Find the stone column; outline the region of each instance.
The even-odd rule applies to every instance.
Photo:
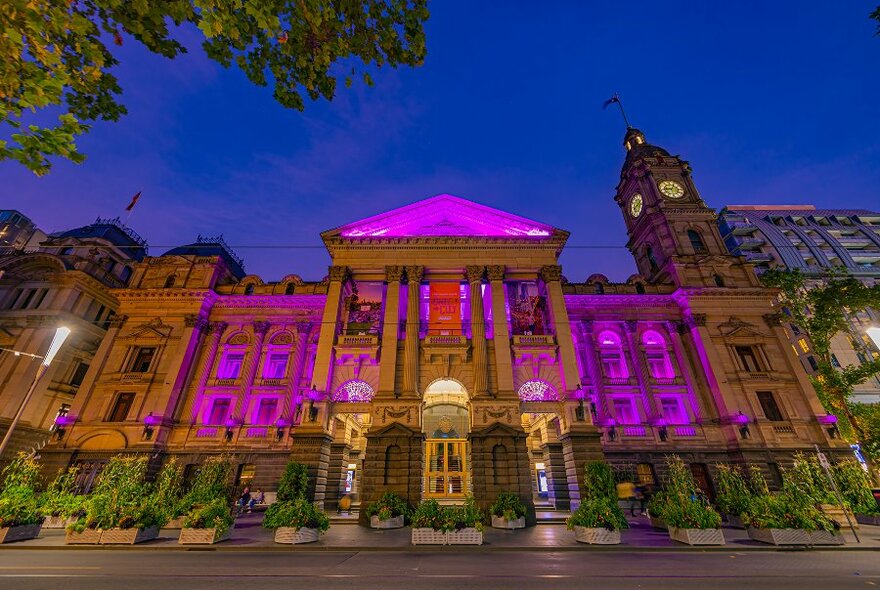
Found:
[[[307,322],[298,322],[296,325],[296,332],[294,349],[292,359],[293,363],[290,374],[290,379],[281,414],[284,421],[288,424],[292,425],[295,419],[297,409],[295,401],[299,393],[304,369],[306,354],[308,347],[308,339],[311,329],[311,323]]]
[[[530,525],[535,522],[531,468],[526,440],[528,436],[522,429],[496,423],[484,429],[472,431],[469,438],[471,445],[471,468],[473,493],[477,503],[482,509],[486,510],[502,491],[510,491],[516,494],[527,507],[526,522]]]
[[[325,500],[332,440],[332,436],[328,433],[320,431],[305,431],[301,428],[295,428],[293,436],[294,441],[290,455],[290,460],[296,461],[306,466],[308,470],[309,486],[307,497],[313,501],[319,510],[323,510]]]
[[[496,376],[496,390],[495,395],[506,395],[511,397],[515,396],[514,388],[512,358],[510,344],[510,338],[505,301],[504,285],[503,281],[506,268],[502,265],[487,266],[487,275],[490,283],[493,319],[493,342],[495,350]]]
[[[607,416],[608,412],[605,406],[606,400],[603,376],[600,358],[599,359],[593,328],[593,320],[583,320],[580,325],[580,334],[583,345],[583,356],[587,368],[589,372],[589,377],[595,392],[597,417],[601,420]],[[586,404],[591,400],[585,400]]]
[[[248,410],[245,403],[250,396],[253,385],[262,354],[263,343],[267,332],[271,326],[268,322],[258,321],[254,323],[254,343],[250,354],[246,358],[246,363],[242,372],[242,386],[238,398],[233,416],[240,423],[247,423],[246,414]]]
[[[408,292],[405,343],[404,388],[404,395],[414,397],[418,395],[418,367],[420,316],[419,312],[420,286],[424,271],[424,266],[407,266],[406,270],[409,287]]]
[[[317,352],[312,381],[317,391],[326,393],[329,385],[331,367],[333,359],[333,352],[336,341],[337,328],[342,297],[343,285],[350,277],[350,269],[345,266],[332,266],[329,270],[329,277],[330,281],[322,321],[320,328],[319,345]]]
[[[417,505],[421,500],[424,458],[424,434],[399,423],[392,423],[382,428],[369,431],[366,435],[366,447],[364,452],[359,499],[362,507],[375,500],[385,491],[394,491],[412,505]],[[359,523],[365,525],[370,522],[363,508],[359,515]]]
[[[601,444],[601,434],[593,427],[589,432],[577,432],[573,431],[564,433],[559,437],[562,447],[562,453],[565,466],[565,471],[569,492],[571,510],[576,510],[585,492],[584,472],[586,463],[595,460],[604,460]]]
[[[563,383],[566,393],[574,389],[578,382],[577,373],[577,366],[569,319],[563,296],[561,284],[561,266],[555,265],[547,265],[541,268],[540,276],[545,286],[551,310],[559,351],[560,363],[562,370]]]
[[[208,324],[207,333],[210,337],[207,343],[207,347],[200,359],[196,375],[196,388],[190,389],[191,397],[188,403],[189,412],[184,412],[183,416],[190,415],[190,423],[194,424],[198,422],[198,412],[199,406],[196,402],[202,394],[206,386],[213,369],[222,336],[228,325],[224,322],[212,322]]]
[[[569,510],[570,506],[569,490],[565,467],[565,463],[562,444],[557,442],[551,443],[549,442],[543,446],[543,456],[548,489],[548,501],[552,503],[557,510]]]
[[[329,512],[338,511],[339,499],[345,494],[344,487],[350,455],[351,447],[344,442],[331,442],[330,447],[327,481],[324,509]]]
[[[692,369],[691,361],[685,350],[681,335],[687,328],[683,322],[668,321],[665,324],[670,339],[677,364],[685,382],[692,401],[697,406],[692,408],[695,414],[695,418],[698,422],[703,420],[703,409],[698,402],[699,398],[698,389]]]
[[[482,266],[467,266],[466,274],[470,289],[470,305],[474,378],[474,384],[473,395],[478,396],[485,395],[487,391],[488,380],[487,353],[487,344],[485,334],[485,322],[482,293],[482,280],[486,268]]]
[[[643,396],[646,404],[644,409],[647,413],[646,419],[650,423],[653,419],[661,417],[653,397],[653,393],[649,386],[645,364],[642,360],[642,355],[640,354],[638,338],[638,322],[634,320],[628,320],[624,322],[624,329],[630,354],[630,358],[637,380],[639,389]]]
[[[205,337],[208,332],[209,324],[206,319],[195,314],[187,314],[185,318],[186,331],[180,341],[187,343],[171,392],[165,411],[156,412],[166,420],[172,419],[176,420],[182,406],[186,400],[186,392],[197,370],[200,366],[197,362],[199,349],[204,345]],[[147,407],[146,412],[151,411]]]
[[[383,398],[400,395],[395,389],[397,365],[399,331],[399,305],[401,282],[404,270],[403,266],[386,266],[386,279],[387,283],[381,341],[381,352],[379,372],[379,387],[376,395]]]

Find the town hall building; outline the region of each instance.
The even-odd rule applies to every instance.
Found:
[[[567,231],[444,193],[322,233],[330,259],[329,274],[321,282],[308,282],[293,274],[274,284],[244,273],[241,260],[219,239],[204,238],[160,255],[134,259],[125,285],[105,288],[114,309],[76,393],[41,456],[49,466],[80,464],[84,486],[110,456],[120,452],[149,453],[157,464],[174,455],[192,471],[209,455],[230,454],[238,466],[238,482],[272,490],[287,460],[294,459],[310,467],[315,502],[332,511],[344,495],[364,503],[391,489],[415,504],[426,497],[457,503],[470,493],[485,507],[502,491],[515,491],[524,501],[567,509],[580,500],[585,462],[602,457],[646,483],[660,483],[667,454],[680,454],[709,496],[716,462],[757,463],[773,485],[794,452],[819,447],[845,451],[782,329],[773,291],[762,287],[745,258],[728,254],[717,227],[716,213],[701,198],[687,162],[650,143],[638,129],[629,128],[624,139],[626,155],[615,197],[624,218],[638,272],[622,284],[613,282],[577,269],[561,268],[558,261],[569,236]]]

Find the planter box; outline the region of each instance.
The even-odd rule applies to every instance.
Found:
[[[725,541],[721,529],[682,529],[669,526],[669,535],[672,540],[684,543],[690,545],[724,545]]]
[[[402,515],[388,519],[380,520],[378,516],[374,515],[370,518],[370,527],[376,529],[393,529],[402,528],[404,525],[404,516]]]
[[[592,528],[576,526],[574,528],[576,539],[580,543],[607,545],[617,544],[621,544],[621,533],[619,530],[615,531],[611,531],[605,528]]]
[[[738,529],[746,529],[746,527],[740,516],[732,515],[726,515],[727,522],[730,527]]]
[[[102,529],[88,529],[88,528],[79,533],[71,531],[67,531],[65,540],[66,544],[99,544],[103,533]]]
[[[807,532],[801,529],[761,529],[750,527],[747,530],[750,539],[764,543],[775,545],[804,545],[809,544],[809,537]]]
[[[185,516],[181,516],[170,520],[161,528],[170,529],[183,529],[184,521],[186,517]]]
[[[521,517],[513,520],[508,520],[498,516],[492,515],[491,521],[491,525],[493,528],[504,529],[520,529],[525,528],[525,517]]]
[[[842,529],[850,529],[850,521],[857,528],[858,526],[858,522],[852,512],[848,508],[845,513],[844,510],[841,506],[832,504],[820,504],[820,508],[822,512],[834,521]],[[848,515],[850,520],[849,523],[847,520]]]
[[[838,532],[831,532],[822,530],[820,531],[812,531],[807,533],[808,541],[809,545],[843,545],[845,542],[842,535]]]
[[[452,545],[482,545],[483,541],[483,533],[475,528],[464,528],[458,531],[452,531],[447,533],[447,544]]]
[[[874,515],[856,514],[855,517],[858,523],[872,525],[876,526],[880,526],[880,515]]]
[[[76,519],[75,517],[71,517],[67,518],[60,516],[47,516],[44,520],[42,526],[43,529],[62,529],[66,528],[67,524],[73,523]]]
[[[41,526],[40,524],[32,524],[30,525],[24,525],[0,528],[0,543],[8,543],[36,538],[40,532]]]
[[[134,544],[143,542],[157,538],[159,530],[157,526],[154,526],[144,529],[135,528],[125,529],[116,528],[104,530],[101,536],[100,544]]]
[[[649,516],[649,521],[651,526],[656,529],[665,530],[669,530],[664,520],[653,516]]]
[[[274,539],[276,543],[285,544],[299,544],[315,542],[319,539],[319,533],[318,529],[308,528],[281,527],[276,529]]]
[[[411,543],[414,545],[445,545],[447,541],[447,532],[437,531],[431,528],[414,528],[411,529]]]
[[[182,545],[211,544],[222,542],[230,538],[232,533],[233,527],[231,526],[221,535],[218,534],[218,528],[212,528],[199,529],[193,528],[182,528],[179,536],[178,543]]]

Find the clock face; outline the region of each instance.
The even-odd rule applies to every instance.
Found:
[[[657,185],[662,194],[671,199],[677,199],[682,197],[685,193],[684,187],[676,181],[668,180],[663,180]]]
[[[643,199],[640,193],[635,193],[630,200],[630,213],[633,218],[637,218],[641,213],[643,209]]]

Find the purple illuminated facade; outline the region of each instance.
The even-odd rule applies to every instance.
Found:
[[[197,465],[208,453],[232,453],[240,465],[240,482],[272,490],[286,460],[293,458],[310,466],[314,501],[331,510],[345,493],[361,502],[393,489],[414,503],[429,496],[457,502],[470,492],[485,506],[502,491],[513,491],[529,504],[569,508],[581,499],[583,463],[601,456],[646,483],[659,483],[666,454],[682,455],[709,496],[715,462],[750,462],[762,465],[772,485],[793,452],[814,446],[846,448],[827,428],[829,421],[789,347],[770,292],[760,287],[749,264],[726,252],[711,211],[701,199],[686,162],[649,143],[639,131],[631,128],[624,139],[627,153],[616,195],[640,272],[620,285],[576,269],[562,270],[558,263],[568,232],[445,194],[322,233],[331,261],[327,278],[309,283],[294,274],[274,284],[244,273],[243,265],[221,240],[204,240],[137,263],[128,286],[111,291],[119,308],[58,438],[42,455],[61,464],[76,460],[96,470],[109,454],[126,451],[178,456],[183,463]]]

